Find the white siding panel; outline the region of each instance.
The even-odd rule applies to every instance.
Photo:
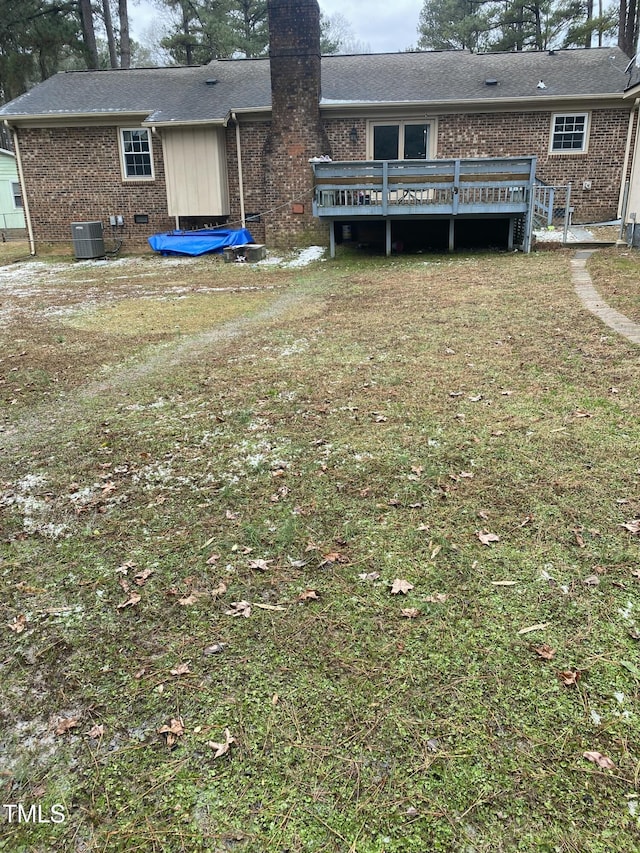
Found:
[[[230,211],[224,130],[220,128],[189,128],[163,129],[162,134],[167,190],[168,211],[170,216],[216,216],[229,215]]]

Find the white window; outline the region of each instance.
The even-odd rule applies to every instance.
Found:
[[[387,160],[428,159],[430,155],[431,130],[429,122],[413,120],[373,123],[371,127],[370,140],[372,159],[377,160]]]
[[[12,182],[11,185],[14,207],[18,209],[23,209],[23,202],[20,184],[17,182]]]
[[[588,116],[585,112],[581,114],[556,114],[552,118],[551,152],[586,152],[587,142]]]
[[[150,131],[144,127],[135,129],[121,129],[120,133],[122,164],[123,178],[131,180],[149,180],[154,178],[153,169],[153,162]]]

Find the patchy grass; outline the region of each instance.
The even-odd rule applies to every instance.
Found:
[[[605,301],[634,321],[640,324],[640,253],[632,249],[611,249],[594,254],[589,262],[589,270],[595,286]]]
[[[0,266],[13,263],[18,260],[22,259],[29,258],[30,254],[29,244],[25,241],[10,241],[6,242],[0,242]]]
[[[117,323],[85,330],[86,376],[71,366],[59,368],[65,392],[37,393],[5,409],[2,443],[2,644],[3,802],[64,807],[64,823],[5,825],[0,849],[56,851],[385,851],[575,851],[601,853],[638,850],[640,747],[638,740],[638,537],[621,525],[639,517],[637,448],[640,440],[637,351],[582,309],[570,284],[569,252],[386,260],[352,257],[295,271],[216,267],[217,285],[273,287],[268,305],[194,336],[121,336]],[[66,273],[37,303],[6,321],[7,347],[32,352],[35,332],[55,334],[86,298]],[[176,279],[199,286],[208,274],[204,261],[155,268],[155,311],[171,310]],[[109,310],[139,297],[133,277],[113,297],[98,293],[91,311]],[[101,374],[91,351],[98,345],[109,355],[109,369]],[[586,751],[611,759],[612,770],[583,758]],[[410,582],[406,594],[391,594],[395,578]],[[477,533],[498,537],[485,546]]]

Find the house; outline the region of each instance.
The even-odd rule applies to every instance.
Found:
[[[636,132],[635,145],[631,155],[631,164],[629,180],[625,188],[625,198],[623,206],[624,223],[628,243],[640,249],[640,133]],[[632,105],[632,109],[637,115],[636,127],[640,122],[640,40],[634,63],[628,63],[633,75],[625,93],[625,96]]]
[[[0,239],[4,241],[12,237],[24,235],[25,226],[22,197],[15,155],[10,151],[0,147]]]
[[[127,243],[142,241],[154,232],[227,223],[248,226],[256,241],[278,246],[340,239],[356,230],[392,245],[446,235],[450,244],[481,226],[506,242],[527,246],[533,181],[565,186],[570,183],[573,222],[609,221],[621,215],[637,137],[638,111],[624,92],[629,86],[628,59],[618,48],[476,55],[463,51],[426,52],[320,57],[318,0],[269,0],[270,56],[264,59],[216,60],[205,66],[59,73],[0,109],[0,118],[12,129],[23,181],[23,196],[33,251],[39,241],[70,241],[70,223],[99,220]]]

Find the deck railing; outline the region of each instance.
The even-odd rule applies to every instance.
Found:
[[[488,158],[394,161],[317,162],[313,164],[315,176],[314,215],[334,219],[347,217],[433,215],[455,216],[460,215],[520,214],[528,213],[531,204],[535,172],[535,157],[517,158]]]

